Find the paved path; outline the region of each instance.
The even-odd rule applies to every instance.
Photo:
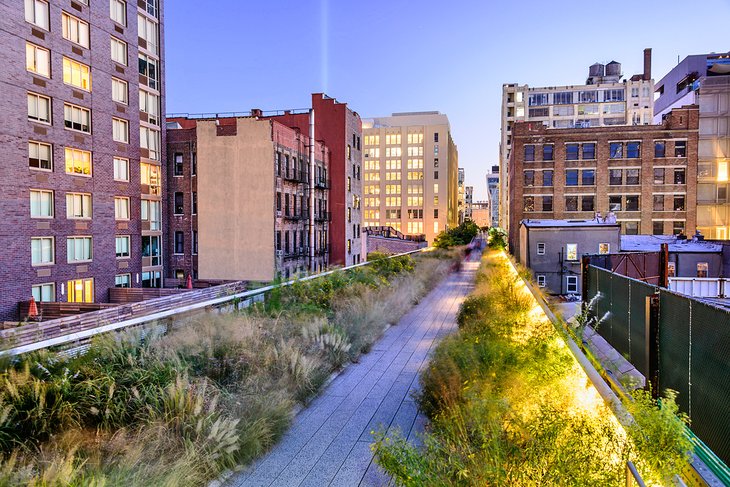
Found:
[[[372,442],[371,431],[386,427],[390,431],[398,428],[412,440],[417,442],[416,433],[422,431],[425,419],[418,411],[411,393],[419,388],[418,375],[427,362],[428,355],[437,340],[455,329],[455,316],[464,297],[471,291],[479,259],[475,254],[475,261],[465,263],[461,272],[452,274],[440,284],[394,326],[389,328],[368,354],[363,355],[359,363],[351,365],[329,385],[327,389],[296,417],[290,429],[275,448],[246,471],[234,475],[227,483],[228,487],[249,486],[377,486],[388,484],[388,479],[374,463],[370,447]]]

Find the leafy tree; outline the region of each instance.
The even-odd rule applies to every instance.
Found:
[[[480,230],[477,224],[470,220],[466,220],[458,226],[440,233],[434,241],[434,247],[446,249],[456,246],[468,244],[479,232]]]

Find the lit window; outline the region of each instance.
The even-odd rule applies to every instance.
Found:
[[[68,302],[83,302],[90,303],[94,302],[94,281],[92,277],[88,279],[79,279],[67,281],[67,290],[68,288],[67,299]]]
[[[578,260],[578,257],[577,244],[571,243],[567,244],[566,245],[566,260],[570,261],[574,261]]]
[[[718,161],[718,165],[717,180],[719,182],[727,182],[729,178],[729,171],[728,169],[729,163],[726,159],[725,161]]]
[[[63,79],[64,83],[87,91],[91,91],[91,75],[89,66],[64,57],[63,60]]]
[[[54,195],[53,191],[39,190],[30,190],[30,206],[31,218],[54,218]]]
[[[112,36],[111,39],[111,59],[116,62],[125,66],[126,66],[128,62],[127,51],[127,43],[116,38]]]
[[[129,160],[124,158],[114,157],[114,180],[119,181],[129,181]]]
[[[114,21],[126,27],[126,2],[119,0],[110,0],[110,18]]]
[[[91,127],[90,129],[91,119],[90,110],[85,108],[67,103],[64,103],[64,120],[65,128],[91,134]]]
[[[113,140],[118,142],[125,143],[129,143],[129,125],[128,121],[121,119],[113,118]]]
[[[28,117],[29,120],[49,124],[51,123],[51,99],[41,95],[29,92],[27,95]]]
[[[26,70],[47,78],[50,78],[50,51],[30,43],[26,43]]]
[[[116,258],[128,258],[130,255],[130,236],[116,236],[115,239],[116,254]]]
[[[49,31],[49,3],[43,0],[25,0],[25,19],[26,21],[44,29]]]
[[[114,197],[115,209],[115,220],[129,220],[130,216],[130,199],[127,197]]]
[[[92,175],[92,171],[91,152],[66,147],[65,150],[65,165],[66,173],[70,174],[90,176]]]
[[[112,77],[112,97],[113,101],[124,104],[128,104],[128,86],[127,82],[116,78]]]
[[[599,254],[609,254],[610,252],[610,244],[608,243],[599,243]]]
[[[62,34],[64,38],[85,48],[89,48],[89,24],[64,12],[62,14]]]
[[[92,198],[91,194],[81,193],[66,193],[66,213],[68,219],[88,219],[92,217]]]
[[[31,238],[31,262],[33,266],[50,265],[54,263],[55,256],[54,247],[54,241],[53,237],[40,237],[36,238]]]
[[[36,302],[51,302],[55,301],[55,283],[44,283],[46,284],[32,285],[32,296]]]
[[[29,152],[29,167],[31,168],[43,170],[52,170],[52,154],[51,145],[39,142],[30,141],[28,144]]]

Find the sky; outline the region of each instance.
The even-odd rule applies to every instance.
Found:
[[[652,76],[657,81],[686,55],[730,51],[730,0],[701,0],[694,2],[667,0],[615,0],[609,3],[577,1],[411,0],[208,0],[166,0],[165,5],[165,28],[167,113],[242,112],[255,108],[270,110],[309,107],[311,93],[324,92],[347,104],[364,118],[388,115],[395,112],[439,110],[449,116],[452,134],[459,151],[459,166],[465,168],[466,184],[475,187],[475,201],[487,198],[485,176],[492,164],[498,164],[502,83],[515,83],[544,86],[584,83],[590,64],[615,60],[622,63],[624,76],[642,72],[643,48],[653,48]]]

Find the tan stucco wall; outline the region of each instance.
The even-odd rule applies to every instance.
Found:
[[[199,122],[197,126],[198,186],[198,224],[199,246],[198,251],[199,275],[200,279],[222,279],[268,281],[274,279],[275,269],[275,204],[274,153],[270,121],[250,118],[238,118],[237,123],[237,134],[233,136],[216,136],[215,120]]]

